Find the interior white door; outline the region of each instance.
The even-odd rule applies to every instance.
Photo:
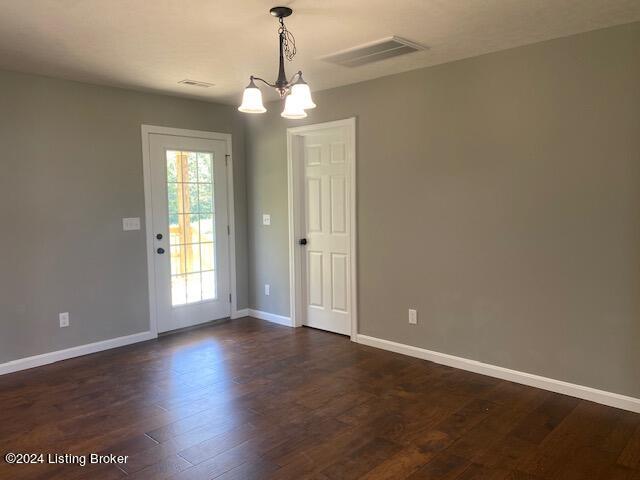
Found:
[[[150,134],[149,145],[150,158],[155,266],[156,314],[158,331],[162,332],[190,326],[230,316],[229,243],[228,227],[226,141],[168,135]]]
[[[307,244],[303,264],[303,277],[306,281],[303,296],[306,313],[304,323],[309,326],[343,334],[350,334],[350,316],[351,312],[350,299],[350,228],[351,223],[349,203],[350,191],[348,156],[346,132],[345,128],[331,128],[303,134],[302,153],[304,168],[305,227]]]

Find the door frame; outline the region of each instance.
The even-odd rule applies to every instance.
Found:
[[[305,314],[302,296],[303,292],[302,283],[302,250],[296,241],[304,235],[304,224],[303,172],[300,152],[294,148],[296,139],[302,137],[307,133],[320,131],[332,128],[341,127],[346,129],[349,184],[350,190],[349,202],[350,222],[349,254],[350,258],[350,296],[351,314],[350,337],[352,341],[356,341],[358,324],[357,315],[357,247],[356,162],[356,117],[341,120],[288,128],[287,133],[288,204],[289,222],[289,272],[290,294],[290,313],[292,326],[299,327],[303,325]]]
[[[156,258],[153,237],[154,237],[153,218],[150,143],[150,135],[155,134],[225,141],[227,151],[226,157],[227,171],[227,204],[229,228],[229,274],[231,298],[230,309],[231,319],[239,316],[237,308],[235,233],[234,183],[232,145],[232,134],[167,127],[142,124],[141,129],[143,161],[145,207],[145,221],[147,256],[149,305],[149,318],[150,330],[156,337],[158,333],[157,322],[157,306],[156,301],[157,295],[155,282],[156,272]]]

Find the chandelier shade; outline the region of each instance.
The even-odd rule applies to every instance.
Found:
[[[254,83],[253,79],[251,79],[250,83],[245,89],[243,95],[242,103],[238,109],[240,111],[246,113],[263,113],[267,111],[263,104],[262,98],[262,94],[259,88]]]
[[[291,91],[291,95],[297,97],[297,101],[303,109],[312,109],[316,107],[316,104],[313,102],[310,89],[307,83],[301,77],[292,87]]]
[[[282,117],[289,119],[299,119],[307,117],[307,114],[303,108],[300,102],[300,98],[291,93],[286,97],[284,110],[281,114]]]

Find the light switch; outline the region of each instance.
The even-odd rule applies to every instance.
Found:
[[[139,217],[135,217],[133,218],[123,218],[122,221],[123,227],[123,231],[141,230],[140,229],[140,219]]]
[[[263,214],[263,225],[271,225],[271,219],[270,214]]]

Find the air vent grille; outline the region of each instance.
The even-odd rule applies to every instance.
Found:
[[[414,52],[427,49],[428,48],[397,36],[393,36],[363,45],[355,47],[329,55],[322,57],[322,60],[344,66],[349,67],[355,67]]]
[[[177,83],[181,84],[203,88],[208,88],[214,86],[214,84],[205,82],[187,79],[185,79]]]

